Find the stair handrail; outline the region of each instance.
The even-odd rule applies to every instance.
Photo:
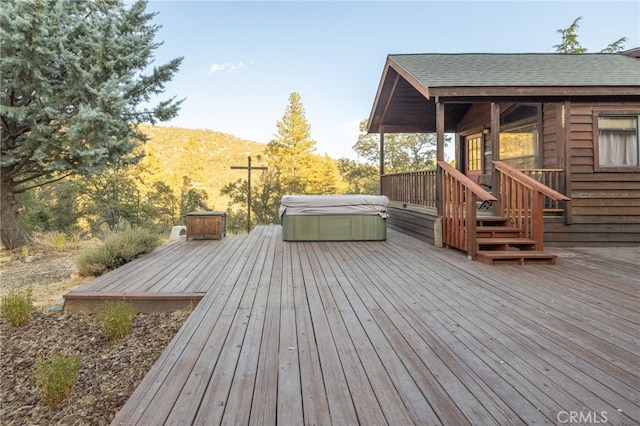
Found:
[[[522,172],[503,162],[497,160],[493,162],[496,171],[500,172],[500,186],[499,190],[500,198],[499,206],[501,215],[508,217],[513,225],[521,229],[522,236],[536,241],[536,250],[543,250],[544,244],[544,195],[556,201],[570,201],[568,197],[528,176]]]
[[[444,161],[438,161],[438,165],[444,170],[451,175],[457,180],[461,182],[465,187],[467,187],[477,196],[480,201],[497,201],[497,198],[490,193],[464,174],[453,167],[448,163]]]
[[[441,172],[441,208],[443,244],[448,247],[454,247],[467,252],[468,256],[472,258],[476,258],[476,202],[481,201],[497,201],[497,198],[459,171],[444,161],[438,161],[438,165]]]
[[[562,194],[564,190],[564,177],[565,169],[561,168],[519,168],[518,170],[530,177]],[[564,213],[564,208],[559,204],[563,201],[553,199],[549,197],[545,196],[545,201],[544,214],[551,213],[555,214]]]
[[[495,169],[517,180],[530,189],[536,190],[557,201],[570,201],[570,198],[532,178],[521,171],[501,161],[495,160],[493,162]]]

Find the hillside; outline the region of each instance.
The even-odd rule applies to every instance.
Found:
[[[141,164],[147,171],[148,181],[160,180],[166,183],[177,193],[181,187],[185,176],[191,180],[191,187],[206,191],[209,197],[208,207],[215,210],[227,210],[227,198],[220,195],[220,189],[225,185],[239,179],[246,179],[247,172],[243,170],[231,170],[231,166],[246,166],[248,156],[252,157],[253,166],[262,165],[259,158],[267,145],[261,143],[240,139],[231,135],[210,130],[155,126],[141,126],[141,130],[150,138],[145,146],[146,155]]]

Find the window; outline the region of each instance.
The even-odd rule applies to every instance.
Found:
[[[638,134],[638,116],[600,116],[598,119],[598,148],[599,166],[604,167],[636,167],[640,166],[640,146]]]
[[[533,168],[537,167],[538,139],[538,129],[536,124],[530,124],[519,127],[503,130],[500,134],[500,159],[506,163],[518,169]]]
[[[482,151],[483,147],[482,140],[482,135],[475,135],[467,138],[467,171],[473,171],[482,172]]]
[[[538,167],[539,139],[539,131],[541,115],[541,104],[516,104],[505,110],[500,119],[501,129],[499,140],[500,160],[518,169],[534,168]]]

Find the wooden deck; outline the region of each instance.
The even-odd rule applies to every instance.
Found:
[[[639,289],[638,266],[639,248],[625,248],[625,256],[610,256],[596,250],[558,249],[556,266],[491,266],[467,260],[465,253],[432,246],[391,230],[385,242],[297,243],[282,241],[280,226],[257,227],[248,237],[229,237],[219,241],[177,242],[100,278],[74,292],[78,298],[82,292],[204,294],[193,313],[114,420],[113,424],[313,424],[474,425],[561,424],[572,418],[587,423],[640,424]]]

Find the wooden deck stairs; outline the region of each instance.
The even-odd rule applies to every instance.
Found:
[[[442,241],[444,246],[466,251],[469,257],[492,265],[499,264],[555,264],[556,256],[544,251],[544,218],[545,196],[556,201],[570,201],[568,197],[546,186],[516,169],[500,161],[493,161],[495,178],[500,183],[494,186],[495,195],[490,193],[468,177],[444,161],[438,161],[441,180],[440,192],[446,201],[439,204],[439,212],[442,218]],[[478,206],[486,203],[491,204],[494,216],[478,214]]]
[[[520,228],[511,226],[509,217],[486,216],[482,217],[478,216],[476,220],[476,260],[492,265],[501,264],[555,264],[557,256],[538,249],[536,241],[532,239],[522,237],[523,232]]]

